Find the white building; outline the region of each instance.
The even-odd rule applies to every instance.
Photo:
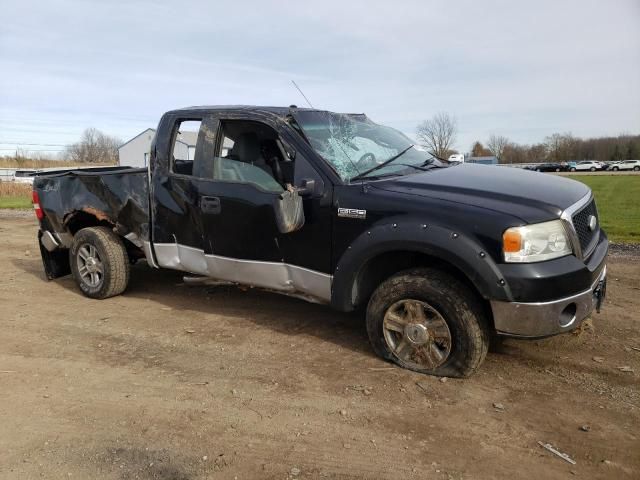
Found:
[[[155,133],[155,129],[148,128],[119,147],[118,148],[120,166],[143,167],[147,167],[149,160],[151,143]]]
[[[148,128],[122,145],[118,149],[120,166],[143,167],[148,166],[149,162],[151,144],[156,131],[155,129]],[[193,161],[198,132],[185,131],[180,133],[176,140],[173,154],[175,158]]]

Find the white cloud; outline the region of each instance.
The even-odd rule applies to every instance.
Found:
[[[96,1],[18,2],[3,3],[4,22],[0,37],[0,140],[63,143],[75,140],[86,126],[94,126],[124,138],[156,123],[163,110],[196,104],[305,104],[289,81],[297,80],[316,107],[368,113],[374,119],[411,133],[417,123],[440,110],[456,114],[460,127],[458,147],[466,150],[472,141],[496,132],[522,142],[534,142],[553,132],[571,131],[576,135],[601,135],[640,131],[640,4],[637,0],[599,1],[476,2],[472,1],[361,1],[265,2],[261,1],[211,2],[102,2]]]

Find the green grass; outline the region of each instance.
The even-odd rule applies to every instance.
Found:
[[[28,196],[18,195],[13,195],[9,196],[0,197],[0,208],[17,209],[29,209],[33,208],[32,205],[31,200]]]
[[[606,231],[611,241],[618,243],[640,243],[640,175],[577,175],[569,177],[585,184],[591,188],[595,196],[602,228]]]

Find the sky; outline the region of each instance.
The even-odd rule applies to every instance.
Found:
[[[485,141],[491,134],[503,135],[519,143],[534,143],[555,132],[586,136],[640,134],[640,0],[421,1],[241,1],[0,0],[0,154],[12,154],[8,149],[56,150],[79,139],[82,130],[92,126],[126,141],[148,127],[154,127],[164,110],[206,104],[306,105],[290,80],[295,80],[316,108],[345,112],[365,112],[375,121],[414,135],[417,124],[441,111],[456,117],[459,131],[454,147],[467,152],[475,140]]]

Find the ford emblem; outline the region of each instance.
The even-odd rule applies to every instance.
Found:
[[[593,231],[596,229],[597,225],[597,220],[595,216],[594,215],[590,215],[588,219],[589,230]]]

